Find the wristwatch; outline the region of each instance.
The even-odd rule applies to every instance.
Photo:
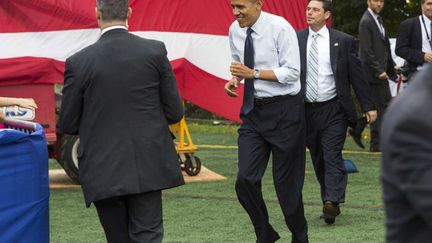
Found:
[[[260,77],[260,70],[256,69],[255,68],[253,75],[254,79],[259,79]]]

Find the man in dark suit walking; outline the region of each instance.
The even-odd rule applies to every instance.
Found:
[[[432,95],[432,64],[427,64],[424,70],[419,71],[408,86],[390,105],[383,120],[382,138],[381,145],[383,150],[381,174],[386,215],[386,243],[402,243],[406,242],[415,243],[431,242],[432,238],[432,142],[431,138],[432,130],[432,115],[431,111]]]
[[[99,217],[109,243],[134,242],[158,243],[162,241],[163,234],[161,190],[184,184],[177,156],[169,130],[168,124],[179,122],[184,114],[175,79],[164,44],[158,41],[144,39],[128,33],[127,20],[131,13],[128,0],[97,0],[96,14],[102,33],[100,39],[94,44],[80,51],[66,60],[65,81],[59,125],[61,131],[67,134],[75,134],[80,136],[80,146],[78,151],[79,169],[79,179],[81,183],[87,208],[93,202],[96,207]]]
[[[403,58],[408,62],[410,74],[412,74],[421,69],[424,64],[427,63],[432,62],[432,31],[431,33],[432,25],[432,0],[421,0],[422,15],[412,18],[406,20],[401,23],[397,34],[396,47],[395,51],[397,55]]]
[[[306,115],[307,147],[309,148],[315,171],[321,190],[321,197],[323,204],[323,216],[327,224],[334,224],[336,216],[340,214],[339,204],[345,202],[345,191],[347,184],[347,174],[345,170],[342,155],[342,150],[345,141],[347,126],[356,123],[356,110],[350,92],[351,84],[356,93],[367,119],[371,124],[376,118],[376,112],[372,101],[369,96],[369,86],[363,78],[360,62],[357,56],[353,37],[342,32],[326,27],[326,21],[331,17],[332,5],[331,0],[312,0],[308,3],[306,15],[309,28],[297,32],[299,42],[301,62],[301,76],[302,92],[305,96],[306,106]]]
[[[371,140],[370,147],[370,152],[380,152],[379,143],[379,132],[381,125],[381,118],[392,96],[390,90],[388,80],[390,78],[395,79],[395,69],[394,71],[395,64],[391,56],[390,45],[389,39],[381,18],[379,15],[384,5],[384,0],[367,0],[368,8],[364,13],[360,21],[359,26],[360,52],[360,56],[365,76],[371,88],[372,97],[378,112],[378,116],[376,122],[370,125],[371,130],[370,135]]]

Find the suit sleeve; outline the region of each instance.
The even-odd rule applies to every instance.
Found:
[[[359,27],[360,48],[362,51],[362,58],[366,64],[373,72],[376,78],[377,77],[382,73],[386,71],[382,69],[379,67],[381,66],[379,62],[375,52],[374,53],[373,46],[374,44],[372,40],[374,34],[371,29],[371,22],[367,20],[365,20],[360,22]]]
[[[376,109],[370,95],[371,94],[369,84],[364,76],[363,71],[361,66],[361,62],[358,57],[357,51],[355,45],[354,38],[350,37],[347,41],[348,45],[347,44],[349,51],[348,56],[349,78],[358,100],[363,111],[365,112]]]
[[[167,52],[164,44],[162,44],[162,52],[160,56],[159,55],[161,66],[160,93],[160,97],[163,111],[168,122],[168,124],[173,124],[178,122],[183,118],[184,112],[182,102],[178,91],[177,82],[174,75],[171,65],[167,57]]]
[[[411,47],[411,39],[415,37],[416,33],[414,33],[414,29],[417,29],[413,25],[417,23],[414,18],[412,21],[403,21],[400,25],[397,34],[395,53],[410,63],[414,63],[421,66],[424,62],[424,53],[420,50]]]
[[[59,121],[58,123],[60,131],[66,134],[78,135],[82,110],[83,99],[82,90],[79,83],[80,80],[76,77],[73,71],[73,67],[71,59],[67,59],[65,65],[64,79],[63,94],[62,102],[59,117]]]
[[[432,134],[431,119],[424,119],[424,117],[419,115],[414,115],[416,118],[407,117],[394,131],[390,140],[389,150],[389,157],[392,161],[394,171],[400,183],[399,187],[402,191],[414,209],[432,229],[432,142],[429,134]]]

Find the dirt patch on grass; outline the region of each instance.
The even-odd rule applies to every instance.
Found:
[[[68,177],[63,169],[55,169],[53,170],[49,170],[50,186],[51,189],[78,188],[80,185],[75,183]],[[188,176],[183,171],[184,180],[185,178],[186,183],[196,182],[213,181],[226,180],[227,178],[210,170],[203,166],[202,167],[200,173],[196,176]]]

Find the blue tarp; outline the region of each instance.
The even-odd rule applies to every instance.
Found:
[[[0,243],[49,243],[49,189],[48,166],[48,156],[47,145],[43,128],[38,124],[36,131],[30,134],[14,130],[4,130],[0,131]]]

